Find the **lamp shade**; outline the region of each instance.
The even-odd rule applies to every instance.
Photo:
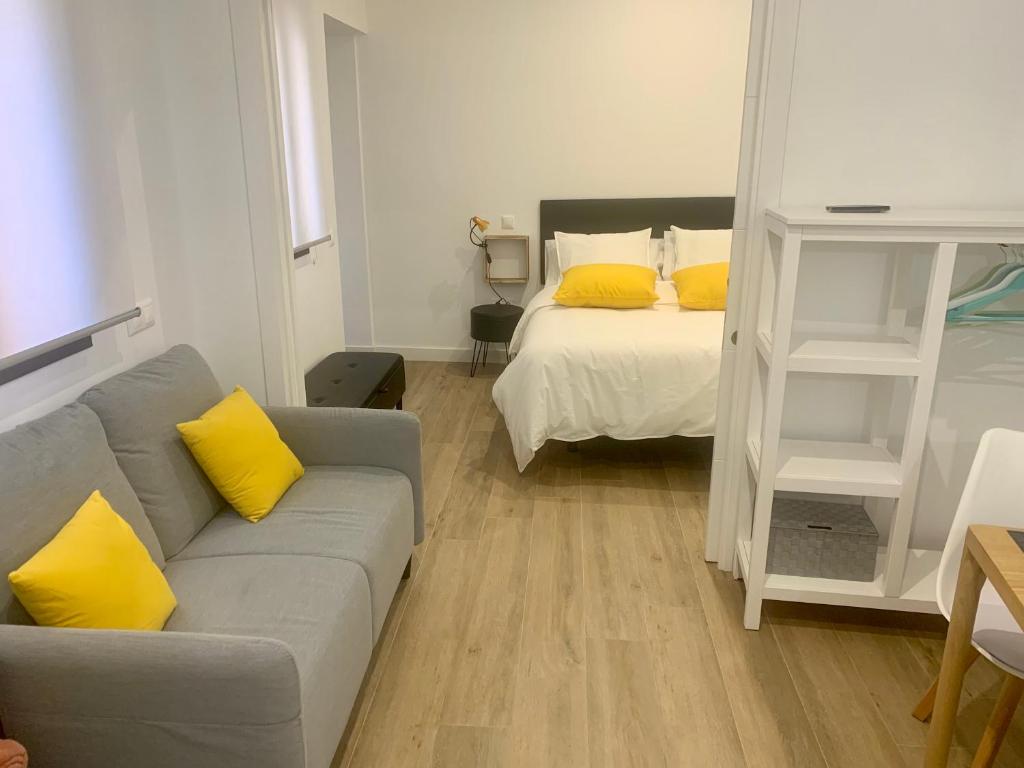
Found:
[[[487,230],[490,224],[491,223],[487,220],[477,216],[473,216],[471,220],[474,225],[482,232]]]

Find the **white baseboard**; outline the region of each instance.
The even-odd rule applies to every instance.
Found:
[[[351,351],[370,351],[385,352],[401,354],[407,361],[469,362],[471,358],[472,349],[468,347],[463,348],[457,347],[418,347],[370,346],[359,346],[347,345],[346,350]],[[504,354],[503,348],[500,354]]]

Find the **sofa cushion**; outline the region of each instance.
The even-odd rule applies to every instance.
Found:
[[[15,595],[36,621],[43,626],[88,629],[161,630],[177,603],[164,576],[132,529],[112,508],[99,491],[94,491],[66,525],[45,545],[24,564],[7,576]]]
[[[251,522],[257,522],[268,514],[292,484],[303,475],[304,470],[300,462],[280,437],[272,422],[244,388],[237,386],[233,392],[197,419],[177,424],[177,428],[183,440],[207,476],[225,499],[240,515]]]
[[[300,683],[307,766],[328,766],[338,745],[369,662],[372,647],[369,591],[365,576],[357,564],[331,558],[282,555],[242,555],[169,562],[165,573],[180,603],[164,630],[272,638],[287,643],[295,656]]]
[[[157,565],[163,567],[164,557],[156,535],[135,494],[109,447],[99,417],[85,405],[74,403],[0,435],[0,582],[0,623],[32,623],[27,613],[12,595],[5,575],[25,562],[57,534],[94,490],[99,490],[123,519],[128,522]]]
[[[373,611],[373,640],[378,637],[413,546],[413,508],[411,484],[404,474],[389,469],[373,467],[338,467],[312,466],[284,495],[271,514],[256,524],[247,522],[230,509],[221,512],[176,556],[175,561],[232,554],[294,554],[338,558],[357,562],[364,570],[370,586]]]
[[[177,553],[222,507],[224,502],[180,438],[176,424],[197,418],[222,398],[221,390],[208,366],[195,349],[182,344],[86,391],[79,399],[99,414],[114,454],[135,490],[167,556]]]

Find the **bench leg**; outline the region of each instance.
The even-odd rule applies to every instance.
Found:
[[[402,575],[402,580],[406,580],[410,578],[411,574],[412,557],[410,556]]]

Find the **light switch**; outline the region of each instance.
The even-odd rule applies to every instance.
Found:
[[[138,306],[141,311],[141,315],[128,321],[126,325],[128,335],[132,336],[156,324],[154,304],[152,299],[147,298],[139,302]]]
[[[515,215],[501,215],[501,228],[505,230],[511,230],[515,228]]]

